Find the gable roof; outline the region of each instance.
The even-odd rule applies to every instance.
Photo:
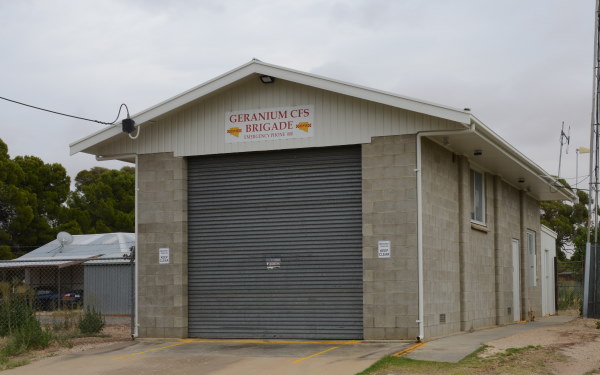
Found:
[[[249,62],[228,72],[132,116],[137,126],[143,126],[151,120],[215,92],[242,79],[255,74],[272,76],[281,79],[333,92],[379,103],[460,123],[469,123],[470,115],[468,111],[458,109],[391,93],[344,82],[316,75],[265,63],[254,58]],[[111,127],[105,128],[84,138],[70,144],[70,155],[81,152],[94,145],[118,135],[122,132],[120,123]]]
[[[470,156],[476,148],[484,151],[483,156],[476,159],[480,166],[500,175],[511,184],[530,192],[539,200],[577,200],[576,195],[558,183],[553,177],[499,136],[474,116],[467,109],[463,110],[361,86],[266,63],[255,59],[228,72],[132,116],[137,126],[143,127],[151,121],[203,98],[253,75],[267,75],[283,80],[365,100],[454,122],[475,130],[471,134],[452,135],[453,144],[448,148],[457,153]],[[70,144],[71,155],[80,152],[94,153],[92,147],[122,134],[121,124],[101,130]],[[516,184],[524,178],[527,180],[527,186]]]

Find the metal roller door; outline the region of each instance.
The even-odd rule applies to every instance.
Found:
[[[362,212],[361,155],[360,146],[351,146],[195,157],[189,158],[188,224],[189,242],[189,336],[211,338],[267,338],[362,339]]]

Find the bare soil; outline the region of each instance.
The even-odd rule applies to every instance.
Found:
[[[546,367],[552,373],[573,375],[590,373],[594,371],[600,372],[600,329],[596,328],[599,320],[582,318],[575,318],[572,322],[525,331],[515,335],[490,342],[488,348],[480,355],[484,357],[506,351],[506,349],[530,346],[539,346],[550,349],[545,359]]]
[[[381,368],[365,372],[370,375],[406,375],[410,374],[447,375],[453,374],[486,375],[494,374],[513,375],[551,374],[580,375],[600,374],[600,329],[597,328],[600,320],[576,317],[577,312],[573,311],[573,320],[562,324],[542,327],[521,332],[512,336],[488,342],[484,350],[468,357],[458,363],[451,363],[420,361],[390,357],[381,361]],[[561,311],[560,315],[567,315]]]
[[[43,350],[32,351],[13,359],[17,360],[22,359],[31,362],[42,358],[73,354],[93,349],[99,349],[103,347],[109,346],[116,342],[128,341],[132,340],[130,332],[130,324],[106,324],[99,336],[69,338],[61,343],[53,342],[51,346]]]

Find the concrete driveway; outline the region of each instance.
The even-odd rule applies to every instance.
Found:
[[[275,374],[279,375],[296,374],[306,375],[315,374],[337,375],[346,374],[353,375],[363,370],[382,357],[386,355],[398,352],[414,344],[410,342],[319,341],[247,340],[192,340],[170,341],[145,340],[129,343],[121,343],[91,351],[40,360],[26,366],[6,371],[5,374],[34,374],[57,375],[71,374],[84,375],[107,374],[115,375],[154,374],[196,374],[232,375]]]

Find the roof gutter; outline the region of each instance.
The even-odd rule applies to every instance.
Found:
[[[446,131],[429,131],[417,133],[416,148],[416,170],[417,186],[416,190],[417,198],[417,250],[418,272],[418,317],[417,321],[419,328],[418,336],[416,337],[417,341],[422,341],[424,337],[424,278],[423,274],[424,270],[423,262],[423,240],[424,236],[423,229],[423,203],[422,180],[422,137],[454,135],[466,134],[475,132],[475,122],[471,121],[470,125],[464,124],[469,129]]]

